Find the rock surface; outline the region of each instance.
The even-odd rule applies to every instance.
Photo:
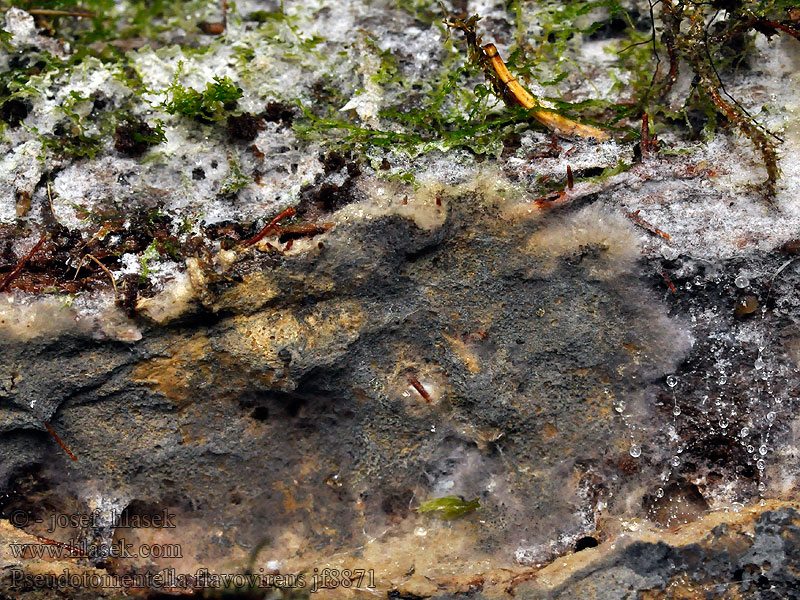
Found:
[[[764,170],[747,142],[729,130],[690,143],[677,128],[660,131],[662,152],[648,154],[621,134],[610,142],[560,140],[528,125],[485,147],[444,138],[410,149],[371,143],[353,148],[325,130],[327,103],[361,129],[386,127],[386,109],[415,96],[383,78],[392,64],[412,89],[436,89],[428,71],[463,60],[435,17],[390,3],[326,3],[281,9],[242,1],[218,22],[211,5],[199,31],[162,13],[142,35],[99,42],[81,60],[69,43],[17,8],[6,12],[6,69],[13,74],[22,60],[35,93],[7,80],[0,175],[1,276],[0,306],[0,595],[55,599],[62,583],[15,583],[14,573],[133,576],[170,570],[193,576],[173,591],[204,587],[198,572],[274,575],[367,572],[367,579],[323,591],[330,596],[580,598],[794,598],[798,565],[797,459],[800,277],[796,240],[800,217],[797,39],[756,39],[754,50],[763,61],[729,87],[752,110],[771,100],[758,116],[782,134],[782,179],[771,205],[752,187]],[[62,552],[123,542],[179,556],[16,556],[20,543]],[[586,37],[576,59],[606,98],[618,92],[607,80],[617,66],[596,58],[602,42]],[[507,39],[514,20],[501,2],[465,6],[486,16],[484,38]],[[479,501],[479,508],[449,522],[418,510],[427,501],[444,497]],[[107,580],[72,590],[73,598],[158,593],[158,585],[111,585]],[[190,86],[204,103],[199,117],[170,111]],[[589,84],[566,79],[570,99],[585,99]],[[93,515],[91,523],[50,523],[58,515]],[[165,513],[173,526],[127,526]],[[118,3],[114,17],[122,20],[137,3]],[[531,29],[541,25],[541,14],[521,11]],[[213,99],[238,88],[234,102]],[[125,59],[105,60],[111,46]]]

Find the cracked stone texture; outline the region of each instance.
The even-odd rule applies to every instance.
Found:
[[[71,561],[71,569],[123,574],[167,569],[237,573],[252,567],[289,574],[328,567],[374,569],[376,590],[329,589],[328,596],[387,595],[391,597],[644,598],[791,598],[797,569],[797,411],[800,285],[795,236],[800,227],[795,40],[756,44],[764,61],[730,87],[750,108],[773,96],[768,124],[784,133],[781,188],[770,207],[748,185],[764,176],[748,144],[725,131],[679,155],[657,155],[601,182],[583,178],[558,202],[536,202],[536,181],[634,161],[631,142],[563,142],[559,156],[542,156],[550,135],[526,130],[508,151],[483,161],[462,149],[412,156],[374,150],[370,156],[334,158],[320,141],[305,142],[279,119],[263,124],[251,146],[232,141],[224,125],[192,122],[137,104],[136,114],[163,117],[168,141],[141,158],[120,157],[109,138],[96,158],[67,161],[43,153],[31,126],[47,135],[63,117],[55,108],[79,88],[129,110],[134,95],[107,65],[87,60],[83,72],[41,76],[46,96],[34,101],[22,126],[5,129],[2,175],[3,268],[10,270],[55,219],[67,232],[47,257],[99,234],[101,224],[83,213],[127,221],[113,232],[127,252],[109,266],[117,282],[144,277],[144,249],[130,232],[152,222],[133,218],[160,210],[182,248],[211,227],[263,224],[290,203],[324,228],[290,246],[276,234],[249,248],[213,240],[186,255],[153,257],[147,286],[127,308],[97,268],[80,294],[43,292],[37,259],[0,301],[0,595],[56,598],[59,590],[11,588],[9,568],[59,573],[64,562],[14,558],[9,543],[47,539],[181,545],[183,557]],[[365,41],[352,42],[352,31],[361,26],[402,57],[400,68],[410,78],[445,60],[440,31],[385,3],[294,7],[308,32],[326,34],[316,56],[286,55],[288,32],[271,37],[243,16],[260,6],[245,2],[231,14],[227,38],[187,36],[214,51],[185,54],[178,29],[130,53],[131,65],[154,90],[170,84],[179,60],[187,60],[186,83],[201,89],[211,74],[230,75],[244,88],[241,109],[261,113],[269,101],[311,100],[315,88],[335,82],[353,97],[346,107],[367,124],[395,100],[367,85],[374,57]],[[21,11],[8,11],[7,29],[22,52],[68,53]],[[479,510],[446,522],[415,511],[424,500],[447,496],[480,500]],[[114,511],[141,517],[163,510],[176,514],[176,529],[114,529]],[[507,36],[512,23],[500,3],[472,6],[486,15],[486,38]],[[95,512],[103,517],[94,527],[46,529],[50,515]],[[235,166],[254,179],[235,195],[221,193]],[[634,213],[672,235],[669,241],[637,226]],[[236,44],[257,49],[251,65],[235,61]],[[48,422],[79,459],[73,462],[46,431]],[[608,66],[583,56],[589,76]],[[415,186],[387,176],[413,172]],[[661,142],[681,146],[680,137],[665,131]],[[600,546],[573,552],[590,538]],[[7,520],[25,514],[21,530]],[[110,589],[74,593],[115,595]]]

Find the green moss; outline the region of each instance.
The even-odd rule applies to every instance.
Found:
[[[247,186],[253,180],[242,171],[239,161],[231,156],[228,161],[229,165],[229,169],[224,180],[222,182],[219,193],[223,196],[230,197],[235,196],[237,192]]]
[[[242,97],[243,93],[242,89],[236,86],[230,78],[215,76],[213,82],[206,83],[206,87],[201,93],[190,87],[185,87],[178,83],[178,79],[182,70],[183,63],[181,62],[172,84],[165,91],[166,98],[161,106],[168,114],[178,114],[207,121],[219,121],[227,117],[228,113],[233,109],[237,100]]]
[[[638,77],[636,104],[642,111],[675,123],[686,123],[693,135],[698,135],[690,123],[690,114],[705,116],[706,122],[702,132],[706,138],[715,134],[719,126],[731,125],[737,128],[746,136],[761,155],[768,174],[767,179],[760,188],[769,200],[774,196],[780,174],[777,162],[776,137],[757,122],[726,90],[725,83],[750,59],[754,48],[753,37],[762,34],[770,37],[787,33],[796,37],[800,36],[800,27],[787,18],[794,3],[778,0],[730,2],[723,16],[717,6],[680,1],[661,3],[659,16],[663,34],[645,39],[651,52],[650,62],[652,76],[645,82],[643,77]],[[691,89],[682,100],[675,98],[674,86],[681,72],[688,68],[693,79]]]
[[[162,120],[156,120],[154,125],[150,125],[139,121],[129,115],[122,115],[119,120],[119,126],[128,126],[131,139],[136,144],[140,144],[148,147],[157,145],[167,141],[167,140]]]
[[[160,256],[157,240],[153,239],[149,245],[139,257],[141,271],[139,279],[140,283],[146,283],[151,271],[149,264],[152,261],[157,260]]]
[[[278,11],[266,11],[262,10],[253,12],[248,15],[247,19],[261,23],[259,29],[262,34],[273,43],[283,46],[286,51],[285,58],[291,59],[300,55],[314,52],[315,48],[325,39],[315,35],[308,36],[304,33],[302,25],[298,17],[287,14],[284,9],[283,0]]]
[[[379,66],[370,79],[384,88],[387,97],[402,98],[402,103],[379,110],[381,127],[368,127],[341,114],[336,106],[303,107],[306,122],[296,123],[296,129],[300,135],[330,144],[365,148],[374,145],[413,156],[434,150],[445,151],[454,148],[466,148],[478,154],[499,155],[508,137],[527,128],[542,128],[525,110],[512,107],[498,111],[501,99],[492,87],[479,82],[486,70],[482,60],[476,28],[479,19],[477,15],[461,23],[467,36],[467,54],[454,52],[454,41],[446,37],[441,68],[432,70],[422,81],[405,81],[400,77],[397,58],[367,39],[367,51],[375,57]],[[509,65],[522,80],[535,78],[539,85],[553,88],[557,94],[549,98],[555,111],[571,118],[608,127],[631,115],[631,104],[619,104],[607,99],[594,99],[571,103],[562,98],[558,86],[569,77],[583,76],[577,73],[574,60],[565,61],[569,40],[577,34],[590,34],[601,26],[590,19],[584,24],[577,23],[590,13],[600,11],[597,16],[616,16],[624,12],[615,0],[563,4],[547,3],[547,9],[533,15],[546,25],[533,43],[541,42],[536,53],[520,46],[512,52]],[[519,3],[511,3],[521,29],[531,18]],[[435,8],[434,2],[416,2],[402,8],[414,13]],[[627,132],[635,130],[622,127]]]

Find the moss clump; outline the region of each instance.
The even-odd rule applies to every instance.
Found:
[[[167,97],[162,104],[162,108],[169,114],[178,114],[210,122],[219,121],[225,118],[228,112],[234,108],[237,100],[242,97],[243,93],[242,89],[236,86],[230,78],[215,76],[213,82],[209,82],[203,92],[179,84],[177,80],[182,69],[182,63],[180,63],[179,69],[172,84],[165,91]]]
[[[684,123],[695,136],[701,130],[708,136],[720,126],[731,125],[739,129],[750,141],[760,154],[767,172],[767,178],[760,188],[767,199],[773,199],[780,174],[777,162],[777,136],[765,129],[726,89],[726,84],[739,69],[746,69],[754,48],[753,39],[758,33],[766,36],[787,35],[800,39],[800,25],[792,16],[796,3],[783,0],[768,0],[697,3],[680,0],[666,0],[652,13],[650,37],[636,36],[621,52],[628,68],[634,73],[635,105],[637,109],[679,124]],[[694,77],[688,95],[682,99],[675,97],[680,70],[688,67]]]
[[[251,183],[252,179],[243,172],[240,164],[232,155],[229,159],[229,169],[227,174],[220,187],[219,193],[221,197],[232,199],[242,189]]]

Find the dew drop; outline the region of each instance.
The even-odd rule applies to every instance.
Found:
[[[773,411],[771,411],[767,413],[766,418],[767,422],[771,424],[776,420],[776,413]]]
[[[767,449],[766,445],[761,445],[758,450],[760,455],[764,457],[767,453]]]
[[[762,492],[766,490],[767,487],[765,482],[760,482],[758,485],[758,490]]]
[[[661,498],[664,496],[664,492],[663,488],[658,488],[657,492],[656,493],[657,498]]]
[[[750,431],[748,427],[743,427],[740,433],[740,437],[745,438],[749,435]]]
[[[678,467],[680,464],[680,458],[677,456],[673,456],[671,459],[670,464],[674,467]]]
[[[754,364],[754,368],[757,370],[763,369],[764,365],[764,362],[760,355],[756,360]]]
[[[748,445],[746,448],[747,452],[751,454],[755,451],[755,449],[753,445]]]
[[[637,444],[632,444],[630,447],[629,452],[632,457],[637,458],[641,455],[642,451],[640,446]]]
[[[740,288],[744,288],[748,286],[750,282],[748,278],[742,275],[739,275],[735,280],[734,284],[735,282],[736,287]]]
[[[666,382],[667,384],[670,388],[674,388],[677,384],[677,378],[673,375],[671,375],[666,378]]]
[[[719,425],[722,429],[726,429],[728,427],[729,423],[727,419],[723,418],[719,421]]]
[[[680,407],[676,405],[673,409],[673,415],[675,416],[679,416],[681,413],[681,409]]]
[[[759,471],[763,471],[765,468],[765,462],[763,459],[759,459],[757,462],[757,467]]]

